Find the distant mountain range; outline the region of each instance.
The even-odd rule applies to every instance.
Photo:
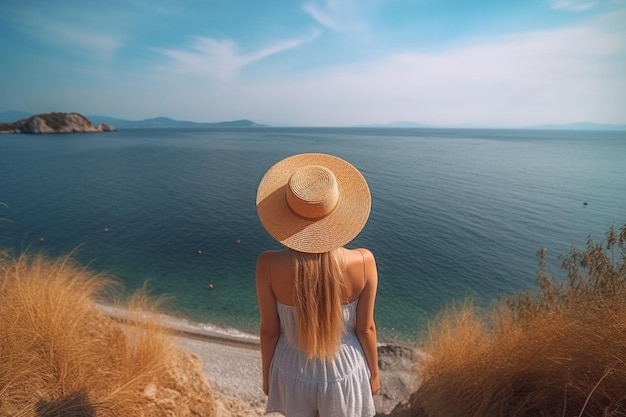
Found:
[[[621,125],[613,124],[601,124],[590,122],[577,122],[579,123],[559,124],[552,124],[540,125],[529,127],[529,129],[561,130],[620,130],[618,131],[626,130],[626,125],[622,124]]]
[[[207,122],[197,122],[177,120],[165,117],[159,117],[136,121],[129,120],[97,115],[86,116],[89,121],[95,125],[99,125],[101,123],[105,123],[115,127],[117,129],[159,128],[205,128],[228,127],[258,127],[265,126],[246,119],[231,121],[227,121],[211,123]],[[0,123],[10,123],[33,116],[35,114],[21,111],[8,111],[6,112],[0,112]]]
[[[86,116],[95,126],[101,123],[106,123],[118,129],[153,128],[204,128],[227,127],[263,127],[267,126],[247,119],[217,122],[197,122],[178,120],[165,117],[158,117],[135,121],[98,115]],[[518,129],[553,130],[580,130],[603,131],[626,131],[626,124],[602,124],[590,122],[577,122],[579,123],[559,124],[550,124],[522,127]],[[398,121],[389,123],[360,125],[355,127],[372,128],[442,128],[442,126],[431,125],[406,121]],[[5,112],[0,112],[0,123],[9,123],[32,116],[35,114],[21,111],[7,111]],[[488,129],[488,126],[481,127],[481,129]]]
[[[136,121],[132,121],[128,120],[96,115],[97,116],[86,116],[96,125],[102,122],[107,123],[119,129],[144,128],[205,128],[228,127],[260,127],[264,125],[245,119],[232,121],[212,122],[197,122],[177,120],[165,117],[159,117]]]
[[[412,122],[406,121],[397,121],[389,123],[381,124],[372,124],[360,125],[356,127],[371,128],[436,128],[436,126],[431,125]]]
[[[15,122],[19,120],[27,118],[34,115],[34,113],[30,113],[21,111],[8,111],[4,112],[0,112],[0,123],[10,123]]]
[[[577,122],[579,123],[559,124],[553,124],[537,125],[513,128],[498,127],[494,129],[519,129],[540,130],[565,130],[616,131],[621,131],[626,130],[626,124],[603,124],[588,122]],[[453,127],[447,126],[445,127],[405,121],[399,121],[383,124],[370,124],[357,126],[357,127],[370,128],[431,128],[435,129],[440,128],[477,129],[493,129],[495,127],[483,126],[469,127],[465,126]]]

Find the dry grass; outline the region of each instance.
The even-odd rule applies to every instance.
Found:
[[[567,281],[560,283],[547,270],[544,253],[540,253],[541,267],[538,273],[538,291],[525,293],[503,300],[487,312],[480,311],[469,303],[446,312],[431,328],[425,356],[420,366],[423,379],[422,385],[410,398],[410,410],[401,415],[440,417],[553,417],[587,416],[591,417],[626,416],[626,225],[617,233],[609,229],[606,244],[596,244],[590,238],[586,250],[580,251],[575,248],[563,259],[563,268],[567,273]]]
[[[112,282],[73,264],[68,257],[52,261],[41,257],[21,257],[17,260],[3,253],[0,257],[0,384],[0,416],[122,416],[165,415],[175,401],[159,401],[159,394],[165,392],[178,399],[186,396],[170,388],[180,389],[181,370],[173,366],[186,361],[186,366],[196,367],[178,351],[171,337],[160,330],[158,323],[145,319],[145,309],[154,304],[141,294],[137,295],[131,303],[129,320],[141,318],[145,326],[126,326],[123,332],[119,325],[101,313],[94,302]],[[212,415],[209,411],[215,408],[210,390],[200,404],[194,398],[186,402],[186,415]],[[188,385],[209,386],[198,375],[202,367],[186,376]],[[194,407],[205,411],[193,412]]]

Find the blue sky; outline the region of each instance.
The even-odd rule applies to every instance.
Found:
[[[626,124],[626,0],[268,0],[3,0],[0,4],[0,111],[19,110],[31,112],[74,111],[87,115],[105,115],[135,120],[159,116],[207,122],[247,118],[264,124],[298,126],[340,126],[407,121],[443,126],[515,127],[549,123],[591,122]]]

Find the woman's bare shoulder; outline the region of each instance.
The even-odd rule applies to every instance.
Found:
[[[367,260],[369,259],[372,260],[374,259],[374,255],[373,255],[372,251],[366,248],[356,248],[354,249],[350,249],[349,251],[356,255],[356,254],[360,254],[357,256],[361,257],[361,256]]]
[[[358,248],[354,251],[359,253],[359,260],[361,265],[365,268],[364,272],[366,281],[375,283],[378,279],[378,275],[376,262],[375,258],[373,254],[369,249],[363,248]]]

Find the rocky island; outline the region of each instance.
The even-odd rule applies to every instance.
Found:
[[[111,132],[117,130],[112,126],[103,122],[95,126],[83,115],[75,113],[52,112],[54,113],[39,114],[11,123],[0,123],[0,133],[23,133],[36,134],[59,133],[100,132]]]

